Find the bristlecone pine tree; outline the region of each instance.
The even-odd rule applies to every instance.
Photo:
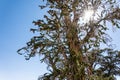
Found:
[[[120,19],[120,15],[119,0],[66,0],[40,0],[46,4],[38,6],[42,9],[46,8],[48,15],[44,15],[44,19],[40,19],[36,21],[33,21],[34,24],[39,27],[30,30],[34,33],[35,32],[39,33],[39,35],[33,36],[29,42],[27,42],[27,46],[24,47],[18,50],[18,54],[24,55],[27,60],[36,55],[36,54],[40,54],[40,56],[42,56],[40,60],[48,65],[47,69],[48,69],[49,72],[44,74],[44,75],[39,77],[39,80],[115,80],[115,76],[120,74],[120,54],[119,50],[115,50],[111,47],[109,45],[111,38],[107,33],[107,31],[111,28],[109,27],[114,27],[119,28]]]

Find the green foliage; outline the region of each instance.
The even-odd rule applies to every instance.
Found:
[[[120,9],[117,5],[115,0],[42,0],[47,4],[38,6],[42,9],[49,8],[49,10],[47,11],[49,15],[44,15],[44,19],[39,20],[37,21],[33,21],[34,25],[39,27],[35,29],[29,29],[34,33],[39,33],[39,35],[35,36],[34,35],[28,43],[27,41],[27,46],[22,48],[18,50],[18,54],[25,55],[25,57],[28,61],[31,57],[33,57],[37,54],[39,54],[43,56],[41,60],[40,61],[45,63],[49,66],[47,68],[50,72],[43,75],[43,76],[38,79],[41,80],[57,80],[55,79],[62,80],[115,80],[115,75],[120,75],[120,52],[116,50],[114,50],[108,46],[105,48],[101,48],[100,46],[101,44],[105,44],[107,45],[111,38],[109,36],[106,32],[110,27],[106,25],[109,23],[113,24],[113,27],[115,27],[119,28],[120,13]],[[88,9],[90,8],[94,10],[94,16],[87,22],[83,22],[84,11]]]

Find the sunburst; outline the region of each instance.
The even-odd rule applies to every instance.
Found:
[[[84,22],[88,22],[93,19],[94,13],[94,11],[92,10],[85,10],[84,13],[83,18]]]

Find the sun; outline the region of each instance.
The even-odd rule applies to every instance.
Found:
[[[83,18],[84,22],[90,22],[88,21],[92,20],[94,13],[94,11],[92,10],[85,10],[84,13]]]

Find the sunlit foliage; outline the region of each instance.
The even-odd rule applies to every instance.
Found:
[[[111,37],[106,33],[109,29],[111,27],[115,27],[119,28],[120,12],[119,4],[114,0],[40,0],[46,3],[43,5],[38,6],[42,9],[46,9],[44,8],[50,9],[46,12],[49,14],[45,15],[44,14],[44,19],[40,19],[36,21],[33,21],[34,25],[39,27],[31,29],[30,30],[34,33],[39,33],[39,35],[33,36],[29,42],[27,42],[27,46],[24,47],[18,50],[18,54],[25,55],[25,57],[28,61],[31,57],[33,57],[37,54],[38,54],[43,57],[40,61],[45,63],[49,66],[47,68],[49,72],[40,77],[39,80],[115,80],[115,75],[120,75],[120,54],[119,50],[115,50],[107,44],[111,41]],[[90,11],[88,10],[92,10],[90,19],[86,21],[85,19],[86,11]],[[105,47],[101,47],[102,43],[107,45]],[[111,23],[111,26],[106,25]]]

